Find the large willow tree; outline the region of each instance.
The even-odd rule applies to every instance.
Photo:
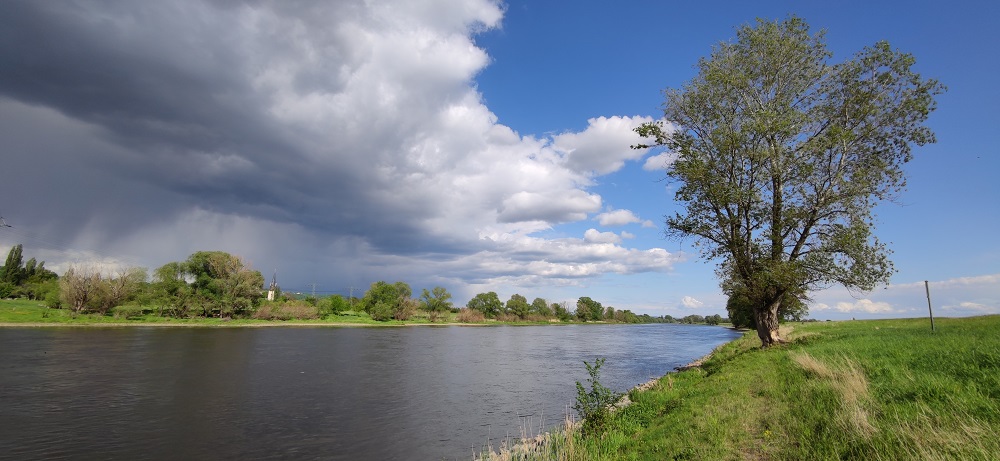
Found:
[[[668,236],[694,239],[703,257],[717,261],[723,289],[730,295],[746,296],[753,304],[758,334],[764,347],[781,341],[778,332],[778,311],[782,301],[805,296],[809,291],[836,284],[864,291],[887,282],[894,271],[886,246],[873,235],[873,206],[894,196],[906,186],[902,166],[911,159],[911,147],[935,142],[933,133],[924,124],[944,86],[913,71],[914,57],[892,49],[885,41],[862,50],[849,60],[833,64],[822,33],[811,34],[805,21],[794,17],[778,22],[759,21],[738,29],[735,42],[723,42],[698,63],[698,75],[679,89],[665,90],[664,116],[673,126],[649,122],[636,130],[649,141],[639,147],[664,146],[678,156],[666,175],[678,185],[675,198],[683,210],[666,219]]]

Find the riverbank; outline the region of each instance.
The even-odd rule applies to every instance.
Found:
[[[932,333],[927,319],[912,319],[789,324],[781,328],[789,344],[762,351],[753,332],[716,349],[700,366],[664,376],[646,390],[629,392],[632,403],[614,414],[604,435],[583,438],[570,424],[565,430],[538,437],[539,442],[485,457],[494,460],[521,459],[602,460],[717,459],[1000,459],[1000,334],[1000,315],[957,319],[937,319],[937,331]]]
[[[620,322],[612,320],[586,321],[560,319],[532,316],[522,319],[512,315],[503,315],[498,318],[486,318],[480,314],[467,316],[467,309],[432,313],[421,310],[412,313],[408,320],[376,320],[363,311],[356,312],[348,310],[339,314],[318,315],[314,307],[310,316],[288,317],[262,316],[253,315],[249,318],[185,317],[172,317],[158,314],[156,307],[137,308],[132,306],[122,311],[113,310],[109,315],[93,313],[76,313],[67,309],[48,308],[43,302],[24,299],[0,299],[0,327],[55,327],[60,326],[83,327],[306,327],[390,327],[413,326],[512,326],[637,324],[633,322]],[[662,322],[638,322],[645,324]],[[678,323],[672,320],[664,323]]]
[[[209,318],[200,317],[190,318],[179,318],[158,316],[154,314],[147,314],[135,317],[124,317],[93,314],[77,314],[65,309],[51,309],[37,301],[19,300],[0,300],[0,328],[8,327],[389,327],[412,326],[482,326],[505,325],[547,325],[553,322],[536,322],[530,321],[504,322],[488,318],[478,322],[457,322],[455,314],[442,314],[442,318],[432,322],[425,316],[403,321],[398,320],[376,321],[364,313],[356,314],[351,312],[322,319],[300,320],[276,320]]]

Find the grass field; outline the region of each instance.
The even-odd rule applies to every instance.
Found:
[[[792,324],[781,327],[790,344],[762,351],[754,333],[721,347],[699,368],[664,376],[651,391],[631,393],[633,404],[613,415],[609,430],[600,436],[582,437],[577,432],[550,434],[549,442],[533,454],[502,452],[493,459],[627,460],[702,459],[796,460],[829,459],[885,460],[918,459],[1000,460],[1000,315],[958,319],[936,319],[937,331],[932,333],[927,319],[877,320]]]

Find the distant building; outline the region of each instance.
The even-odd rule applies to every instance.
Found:
[[[275,271],[268,291],[267,298],[268,301],[274,301],[278,288],[276,281],[276,271]]]

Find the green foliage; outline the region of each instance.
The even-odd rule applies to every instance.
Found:
[[[542,298],[535,298],[531,304],[530,313],[544,317],[552,317],[554,314],[552,310],[549,306],[546,300]]]
[[[679,319],[679,323],[684,324],[696,324],[705,323],[705,319],[702,315],[692,314]]]
[[[362,309],[370,315],[374,320],[383,321],[394,318],[398,320],[406,320],[416,312],[416,304],[410,297],[412,291],[407,283],[399,281],[393,284],[383,281],[379,281],[372,284],[360,302]]]
[[[503,309],[503,304],[500,300],[496,292],[491,292],[476,294],[467,304],[467,308],[481,312],[486,318],[495,318],[500,315]]]
[[[44,266],[44,261],[39,262],[33,257],[23,262],[23,246],[19,244],[11,248],[6,259],[4,266],[0,266],[0,298],[27,298],[31,300],[37,300],[44,299],[55,286],[55,281],[58,277],[54,272],[47,270]]]
[[[577,317],[582,321],[598,321],[603,319],[605,310],[601,303],[595,301],[588,297],[582,297],[578,299],[576,313]]]
[[[16,244],[9,252],[5,262],[4,266],[0,267],[0,282],[5,282],[17,287],[26,279],[26,275],[22,255],[23,248],[21,244]]]
[[[840,64],[831,64],[823,33],[811,34],[805,21],[792,17],[784,21],[763,21],[738,29],[736,41],[719,43],[708,58],[698,62],[698,75],[679,89],[667,89],[663,116],[678,128],[670,130],[660,122],[646,123],[635,130],[654,144],[664,146],[679,156],[667,171],[668,179],[678,184],[675,197],[682,210],[667,219],[668,235],[677,238],[693,237],[704,258],[720,260],[719,273],[730,295],[739,291],[753,301],[764,346],[776,341],[778,308],[788,294],[795,296],[834,284],[865,290],[887,282],[893,271],[886,246],[873,235],[873,208],[878,202],[895,197],[906,183],[902,166],[912,158],[911,147],[935,142],[934,135],[924,124],[936,105],[934,97],[945,90],[936,80],[922,78],[912,70],[914,59],[881,41]]]
[[[450,300],[452,296],[444,287],[437,286],[430,291],[423,289],[421,299],[424,309],[430,312],[442,312],[450,310],[452,306],[452,304]]]
[[[0,281],[0,299],[13,298],[17,286],[9,282],[4,281]]]
[[[347,300],[342,295],[333,295],[328,297],[323,304],[322,315],[326,316],[331,315],[339,315],[351,308]]]
[[[379,321],[384,321],[389,320],[392,318],[394,311],[394,307],[386,302],[380,301],[376,301],[368,307],[368,312],[372,319]]]
[[[526,298],[519,294],[514,294],[507,302],[505,306],[506,312],[510,314],[515,315],[520,319],[525,319],[530,312],[531,307],[528,303]]]
[[[587,389],[578,380],[576,384],[577,392],[576,402],[573,407],[584,420],[582,428],[584,435],[591,435],[603,431],[610,414],[612,406],[621,398],[622,394],[614,392],[599,382],[600,369],[605,362],[606,358],[597,358],[593,365],[583,361],[589,375],[588,382],[591,389]]]
[[[574,315],[566,308],[564,304],[554,303],[551,306],[553,313],[559,320],[564,322],[571,321]]]
[[[191,255],[186,262],[179,266],[185,279],[194,279],[191,283],[193,302],[202,305],[202,314],[223,317],[246,315],[261,302],[264,277],[260,272],[253,269],[238,256],[219,251],[200,251]],[[171,269],[164,269],[169,273]]]
[[[127,305],[122,305],[113,307],[110,312],[115,318],[119,318],[131,320],[141,319],[145,316],[146,312],[144,307],[132,304]]]

